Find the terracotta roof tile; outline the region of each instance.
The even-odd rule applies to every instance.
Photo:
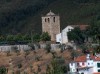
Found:
[[[75,28],[75,27],[79,27],[81,31],[82,30],[84,30],[90,25],[69,25],[71,26]]]
[[[82,56],[80,56],[74,59],[75,62],[85,62],[86,61],[86,57],[88,56],[84,55]],[[90,58],[94,60],[95,61],[100,61],[100,57],[95,56],[91,55],[90,54]]]
[[[92,73],[95,74],[100,74],[100,72],[96,73]]]
[[[86,60],[86,56],[84,55],[82,56],[80,56],[74,59],[75,62],[85,62]]]
[[[79,27],[81,30],[85,30],[89,25],[79,25]]]
[[[96,57],[95,60],[96,61],[100,61],[100,57]]]

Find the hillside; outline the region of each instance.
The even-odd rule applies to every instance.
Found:
[[[48,65],[50,65],[52,60],[54,59],[54,57],[52,53],[53,52],[47,53],[47,51],[43,49],[39,49],[37,50],[32,51],[24,52],[19,53],[13,52],[9,53],[9,55],[6,53],[1,52],[0,55],[0,67],[3,66],[7,67],[8,69],[8,73],[6,74],[12,74],[11,71],[12,73],[12,69],[15,73],[13,74],[18,74],[17,71],[20,70],[21,74],[25,74],[22,72],[26,72],[30,74],[36,74],[32,72],[38,72],[38,74],[45,74],[47,66]],[[66,66],[70,61],[72,61],[71,53],[72,54],[71,49],[70,51],[68,50],[63,51],[62,53],[58,50],[57,49],[54,53],[54,54],[56,57],[57,58],[60,60],[60,64],[62,64],[63,61],[63,65],[65,62]],[[77,52],[78,54],[82,52],[80,51],[76,50],[78,51],[74,51]],[[18,68],[18,65],[21,65],[21,68]],[[39,71],[38,67],[40,67],[41,71]],[[11,61],[12,64],[8,63]]]
[[[41,33],[41,15],[43,15],[50,11],[51,10],[55,13],[60,15],[61,17],[61,28],[63,28],[69,24],[90,24],[91,21],[95,16],[100,18],[100,1],[98,0],[41,0],[43,1],[37,0],[0,0],[0,33],[4,34],[8,34],[10,33],[12,34],[21,33],[19,32],[24,33],[30,33],[33,29],[33,32],[36,32]]]

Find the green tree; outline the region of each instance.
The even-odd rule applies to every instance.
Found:
[[[50,41],[51,39],[50,34],[49,36],[48,32],[43,32],[41,36],[40,37],[41,41]]]
[[[47,53],[49,53],[51,49],[51,44],[47,43],[46,46],[45,51],[46,49]]]
[[[93,54],[96,54],[94,53],[100,54],[100,46],[98,46],[94,48]]]
[[[25,41],[30,42],[31,38],[28,34],[26,34],[22,36],[23,41]]]
[[[79,46],[81,47],[79,48],[81,48],[83,53],[86,54],[90,53],[91,52],[87,49],[92,48],[90,47],[91,45],[90,44],[86,45],[88,44],[83,44]]]
[[[21,34],[18,34],[14,36],[14,41],[23,41],[25,39],[23,39]]]
[[[86,32],[88,36],[88,37],[92,38],[93,42],[98,42],[100,33],[100,28],[99,30],[100,26],[100,20],[97,20],[97,18],[94,18],[91,23],[91,25],[87,28]]]
[[[7,35],[6,40],[9,41],[13,41],[14,39],[14,35]]]
[[[4,41],[5,40],[4,36],[0,35],[0,42]]]
[[[17,65],[19,69],[22,68],[22,64],[21,63]]]
[[[72,59],[74,59],[74,58],[79,56],[79,54],[76,54],[78,53],[74,50],[72,50],[71,55]]]
[[[7,71],[5,67],[3,66],[4,67],[0,67],[0,74],[7,74]]]
[[[85,35],[84,35],[83,31],[79,30],[81,29],[77,27],[75,28],[71,31],[68,32],[68,39],[71,41],[72,40],[77,43],[83,43],[85,39]]]
[[[51,65],[47,65],[47,68],[46,72],[47,70],[46,74],[64,74],[64,70],[65,72],[64,68],[61,67],[64,67],[62,64],[61,65],[57,59],[53,59],[51,63]]]
[[[39,42],[40,40],[40,35],[38,34],[34,34],[33,37],[33,41],[35,42]]]

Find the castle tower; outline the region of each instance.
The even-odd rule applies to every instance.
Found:
[[[42,16],[42,32],[48,32],[51,37],[51,41],[56,41],[56,34],[59,34],[60,32],[60,19],[59,15],[57,15],[50,11],[49,13],[46,14],[48,15]]]

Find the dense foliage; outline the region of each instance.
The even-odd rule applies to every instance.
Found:
[[[85,40],[87,40],[91,42],[94,43],[99,43],[100,41],[100,28],[99,30],[100,26],[100,18],[96,17],[91,21],[91,25],[89,26],[84,30],[80,30],[80,28],[77,28],[77,27],[72,30],[73,31],[68,32],[68,36],[69,40],[72,40],[79,43],[84,43]],[[88,40],[89,38],[92,40]]]
[[[68,37],[70,41],[72,40],[77,43],[84,43],[85,37],[83,31],[79,30],[81,29],[77,27],[76,28],[69,32],[68,33]]]
[[[0,35],[0,43],[3,44],[24,44],[32,42],[33,44],[33,42],[46,41],[50,41],[51,38],[47,32],[45,33],[44,31],[44,33],[40,35],[36,33],[37,34],[30,34],[32,35],[25,34],[21,35],[23,34],[10,35]]]
[[[48,32],[43,32],[41,36],[40,35],[41,41],[50,41],[51,39],[50,34],[49,36]]]
[[[61,17],[61,28],[63,28],[68,24],[89,24],[91,20],[94,16],[96,16],[100,15],[100,0],[0,0],[0,33],[5,34],[10,34],[8,33],[12,34],[21,33],[19,32],[24,33],[28,33],[28,34],[32,31],[30,30],[34,30],[34,32],[41,32],[41,15],[46,13],[50,10],[51,10],[56,13],[59,13]]]
[[[14,33],[12,34],[16,33],[20,33],[22,30],[23,29],[27,30],[27,29],[29,30],[27,27],[29,23],[29,19],[32,17],[33,17],[44,8],[50,4],[51,3],[55,1],[53,0],[0,0],[0,33]],[[37,24],[34,23],[35,25],[36,26]],[[35,21],[35,22],[39,23],[36,21]],[[31,30],[32,30],[32,29],[30,26]],[[33,27],[34,27],[34,25],[32,26]]]
[[[51,61],[51,65],[47,65],[47,67],[46,74],[62,74],[67,73],[68,69],[67,66],[64,66],[65,61],[63,60],[61,59],[63,58],[56,58]]]
[[[2,66],[1,68],[0,66],[0,74],[7,74],[7,69],[6,68]]]
[[[76,44],[78,41],[79,46],[82,48],[82,52],[86,54],[91,52],[88,50],[91,49],[95,49],[92,51],[95,55],[95,53],[100,53],[100,28],[99,30],[100,26],[100,18],[96,17],[91,21],[91,25],[87,27],[84,31],[79,29],[80,28],[74,28],[72,31],[68,32],[68,36],[69,40],[73,40]],[[81,41],[82,44],[80,44]]]

